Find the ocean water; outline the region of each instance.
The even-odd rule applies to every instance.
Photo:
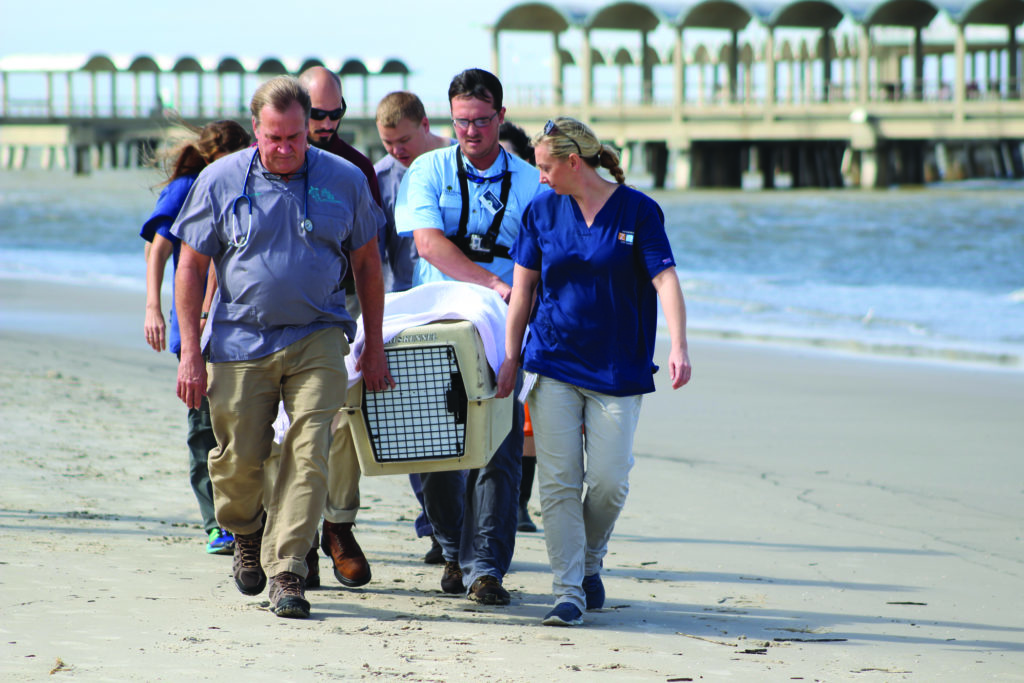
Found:
[[[979,181],[899,190],[701,191],[651,193],[663,207],[687,302],[690,331],[761,342],[809,344],[841,351],[927,358],[942,361],[969,361],[1024,369],[1024,183]],[[144,287],[143,243],[137,232],[155,203],[157,175],[149,171],[105,171],[79,178],[65,172],[30,171],[0,172],[0,277],[82,284],[139,291],[141,317]]]

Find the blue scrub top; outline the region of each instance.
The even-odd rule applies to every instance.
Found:
[[[515,263],[540,273],[537,304],[531,321],[523,358],[523,369],[588,389],[617,397],[653,392],[654,350],[657,326],[657,295],[651,278],[675,263],[664,227],[664,215],[656,202],[642,193],[623,185],[617,188],[588,227],[574,199],[548,191],[535,199],[525,211],[522,228],[511,252]]]
[[[174,276],[178,263],[180,251],[180,240],[170,233],[170,229],[180,210],[197,176],[193,174],[179,177],[173,180],[161,191],[154,210],[140,230],[140,236],[148,242],[152,242],[156,233],[173,243],[172,260],[173,267],[171,280],[172,290],[172,299],[169,320],[168,348],[174,354],[180,353],[180,334],[174,301]]]

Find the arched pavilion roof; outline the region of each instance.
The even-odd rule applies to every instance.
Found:
[[[655,2],[615,1],[595,7],[585,8],[572,4],[537,2],[522,3],[506,10],[491,28],[495,31],[540,31],[561,33],[571,28],[587,30],[604,29],[651,31],[663,24],[677,28],[697,28],[743,30],[753,19],[770,28],[781,27],[833,29],[846,18],[867,26],[925,27],[941,12],[960,25],[981,24],[1016,26],[1024,23],[1024,0],[696,0],[672,3],[659,0]]]

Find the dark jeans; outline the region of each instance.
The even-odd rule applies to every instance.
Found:
[[[466,473],[459,471],[424,473],[420,475],[424,497],[424,508],[447,561],[459,561],[467,590],[479,576],[490,575],[502,580],[510,566],[515,544],[520,479],[522,475],[523,405],[515,400],[512,429],[486,466]]]
[[[205,395],[199,409],[188,409],[188,424],[187,443],[190,453],[190,482],[199,506],[204,528],[207,532],[218,526],[215,516],[212,487],[207,462],[208,454],[217,444],[212,427],[209,404]]]
[[[426,515],[424,507],[424,499],[422,489],[421,475],[417,473],[408,474],[411,488],[420,505],[420,511],[414,522],[414,527],[417,537],[421,538],[427,536],[433,535],[433,529]]]

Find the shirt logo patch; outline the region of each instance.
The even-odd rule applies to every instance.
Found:
[[[321,188],[314,186],[310,186],[309,191],[309,195],[314,201],[326,203],[341,204],[344,203],[338,198],[327,188]]]
[[[634,238],[634,233],[627,231],[620,231],[618,234],[618,241],[625,244],[629,245],[633,244]]]

